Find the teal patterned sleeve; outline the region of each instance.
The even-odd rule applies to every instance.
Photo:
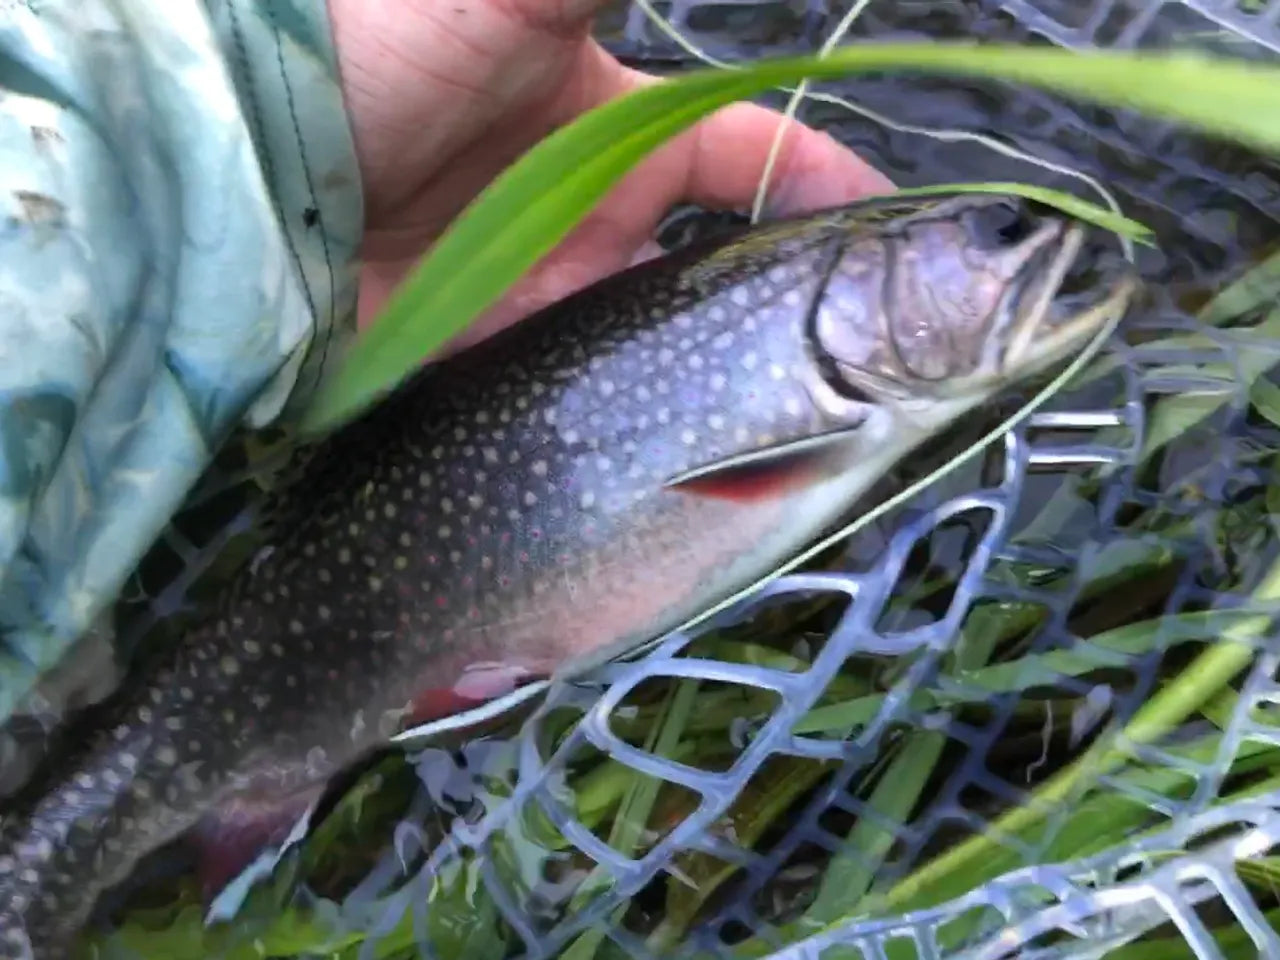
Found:
[[[5,720],[101,614],[235,427],[281,423],[300,411],[354,329],[358,247],[364,218],[358,171],[323,0],[0,0],[0,721]]]

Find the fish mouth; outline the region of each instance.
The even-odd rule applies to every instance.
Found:
[[[1058,221],[1058,240],[1042,249],[1028,266],[1027,281],[1011,291],[1012,322],[997,364],[1000,377],[1020,376],[1057,364],[1124,312],[1139,283],[1133,267],[1110,247],[1099,250],[1086,249],[1091,229],[1080,222]]]

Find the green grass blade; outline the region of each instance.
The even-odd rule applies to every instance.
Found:
[[[1012,810],[993,825],[993,835],[1013,835],[1034,824],[1101,775],[1113,769],[1129,755],[1125,744],[1150,744],[1165,735],[1223,689],[1250,661],[1255,653],[1251,642],[1275,619],[1269,614],[1258,614],[1239,621],[1222,631],[1220,642],[1208,648],[1140,708],[1126,726],[1118,743],[1110,737],[1101,739],[1075,763],[1065,768],[1039,788],[1026,805]],[[998,844],[991,834],[981,834],[951,849],[896,885],[877,906],[890,909],[915,900],[989,854]],[[1254,595],[1254,600],[1268,604],[1280,599],[1280,562],[1270,569]]]
[[[879,868],[897,840],[898,832],[886,823],[905,826],[941,756],[947,742],[947,736],[933,731],[919,731],[914,733],[871,794],[867,805],[876,817],[860,816],[841,849],[834,857],[823,876],[817,897],[805,914],[803,923],[822,926],[846,914],[869,890]]]
[[[1217,326],[1244,315],[1263,305],[1280,301],[1280,249],[1274,254],[1250,269],[1242,277],[1214,296],[1200,311],[1198,319],[1207,324]]]
[[[994,45],[894,44],[855,45],[826,56],[764,60],[735,71],[697,71],[637,91],[591,111],[547,137],[499,177],[456,220],[425,259],[393,294],[377,323],[358,341],[335,378],[325,382],[301,425],[305,435],[321,433],[352,417],[408,375],[427,355],[461,331],[504,293],[524,272],[559,243],[629,170],[658,146],[721,107],[782,84],[846,76],[853,73],[899,69],[1021,81],[1101,103],[1146,111],[1224,137],[1271,150],[1280,150],[1280,68],[1183,53],[1165,55],[1037,49]]]
[[[641,842],[661,787],[660,781],[632,772],[632,786],[621,803],[610,832],[609,845],[624,855],[632,855]],[[684,680],[675,686],[667,701],[669,706],[662,724],[655,728],[645,748],[659,756],[670,758],[674,756],[696,704],[700,683],[695,680]],[[606,928],[599,927],[583,931],[561,955],[562,960],[591,960],[607,938]],[[595,897],[605,892],[612,881],[612,875],[606,867],[596,867],[584,880],[574,895],[573,908],[582,909]],[[612,923],[618,923],[627,908],[624,902],[613,912]]]
[[[1073,648],[1032,654],[1005,662],[954,672],[955,685],[946,691],[914,690],[908,697],[908,708],[919,711],[989,701],[992,695],[1019,692],[1039,686],[1051,686],[1065,677],[1083,675],[1103,668],[1126,664],[1130,659],[1163,646],[1214,639],[1230,629],[1255,624],[1261,614],[1245,609],[1190,612],[1154,618],[1108,630]],[[871,721],[883,706],[885,694],[872,694],[815,707],[799,718],[791,729],[795,735],[810,735],[860,727]]]

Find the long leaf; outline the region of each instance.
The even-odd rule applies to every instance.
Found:
[[[874,44],[852,46],[825,57],[766,59],[742,70],[693,72],[637,91],[590,111],[544,140],[498,178],[461,214],[423,262],[392,296],[378,322],[358,341],[336,377],[322,386],[301,427],[306,435],[324,432],[351,418],[409,374],[429,353],[457,334],[497,299],[531,266],[555,247],[631,168],[661,144],[719,108],[781,84],[892,69],[975,76],[1025,82],[1101,103],[1147,111],[1218,135],[1268,149],[1280,149],[1280,68],[1183,53],[1166,55],[944,44]]]

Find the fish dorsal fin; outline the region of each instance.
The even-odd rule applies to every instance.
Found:
[[[665,488],[691,495],[745,503],[776,498],[821,482],[849,468],[858,440],[858,427],[850,427],[724,458],[677,475],[664,484]]]

